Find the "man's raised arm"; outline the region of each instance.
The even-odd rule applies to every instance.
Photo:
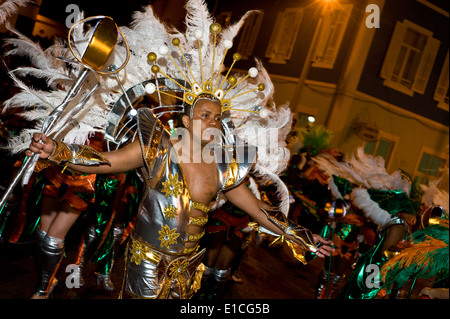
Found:
[[[75,153],[72,149],[77,147],[81,149],[83,145],[69,145],[59,142],[55,143],[52,139],[39,133],[35,133],[29,148],[25,153],[28,156],[33,156],[33,153],[40,153],[40,159],[47,159],[58,164],[66,165],[70,168],[83,173],[100,174],[116,173],[123,172],[141,167],[144,165],[139,141],[137,140],[127,145],[121,149],[109,152],[100,152],[92,151],[93,159],[80,157],[80,151],[75,155],[80,158],[75,158],[71,152]]]

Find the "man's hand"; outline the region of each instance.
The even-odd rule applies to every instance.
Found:
[[[267,217],[260,208],[270,209],[269,205],[257,199],[249,189],[243,184],[230,190],[225,193],[227,199],[238,208],[244,211],[256,221],[259,225],[276,234],[283,235],[284,233],[274,224]],[[319,257],[325,257],[330,255],[335,249],[333,248],[334,244],[332,241],[324,239],[320,235],[314,234],[312,236],[312,241],[318,246],[318,249],[314,251],[310,248],[309,249]],[[286,235],[286,238],[300,245],[304,244],[291,235]]]
[[[43,134],[38,133],[34,133],[32,141],[29,148],[25,153],[27,156],[31,157],[35,154],[40,154],[40,158],[44,159],[49,157],[52,153],[54,149],[54,144],[52,139],[48,137]]]
[[[316,234],[313,234],[313,238],[314,242],[318,248],[318,250],[314,252],[318,257],[321,257],[330,256],[333,251],[335,250],[333,241],[327,240]]]

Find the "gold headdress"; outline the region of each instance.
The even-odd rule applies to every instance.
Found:
[[[211,99],[220,103],[222,112],[230,111],[230,110],[255,113],[260,113],[261,106],[251,110],[234,107],[232,100],[256,90],[263,92],[266,86],[262,83],[255,85],[250,89],[240,91],[238,86],[249,78],[256,78],[259,70],[255,67],[250,68],[247,74],[239,79],[234,75],[230,75],[232,69],[235,63],[241,59],[240,53],[233,53],[233,61],[225,76],[220,75],[224,70],[224,62],[229,49],[233,46],[230,40],[223,40],[224,52],[217,52],[217,41],[222,29],[220,23],[212,23],[209,28],[209,32],[213,39],[212,46],[206,44],[206,48],[211,50],[213,54],[207,54],[206,57],[213,55],[210,64],[203,60],[202,48],[203,48],[202,38],[204,38],[204,31],[200,29],[195,30],[194,37],[198,41],[197,46],[199,62],[197,66],[198,70],[194,71],[189,62],[186,55],[183,51],[180,39],[176,36],[171,41],[173,46],[177,48],[180,53],[180,59],[186,70],[184,71],[171,55],[167,46],[163,45],[159,47],[158,53],[162,56],[167,57],[175,67],[185,81],[181,81],[161,70],[163,69],[157,64],[158,57],[155,52],[150,52],[147,56],[148,60],[152,65],[151,69],[154,74],[160,74],[169,79],[184,90],[183,98],[158,89],[154,83],[149,83],[146,87],[147,94],[152,94],[156,91],[163,94],[169,95],[177,99],[181,100],[189,106],[191,106],[189,114],[192,118],[193,107],[198,99]],[[216,59],[222,55],[221,61],[217,70],[215,66]],[[229,93],[236,89],[239,91],[232,96],[228,98]],[[262,117],[266,114],[262,111]]]

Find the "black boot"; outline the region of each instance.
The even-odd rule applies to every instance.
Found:
[[[205,266],[206,270],[203,272],[202,276],[200,289],[197,292],[195,296],[196,299],[210,299],[209,295],[211,294],[209,292],[210,288],[211,284],[210,284],[212,275],[214,270],[214,268],[209,267]]]
[[[36,260],[36,270],[39,272],[41,268],[41,262],[42,248],[42,244],[47,233],[39,228],[37,228],[35,233],[36,239],[36,246],[35,250]]]
[[[78,269],[77,273],[79,277],[78,280],[79,286],[82,287],[86,284],[85,283],[83,275],[83,271],[84,267],[89,260],[91,254],[90,252],[90,248],[95,239],[95,228],[90,226],[84,234],[81,242],[78,248],[77,254],[77,258],[76,262]]]
[[[43,240],[41,246],[41,260],[40,279],[36,290],[35,295],[39,296],[43,296],[49,298],[55,287],[57,283],[55,276],[63,256],[64,252],[64,240],[46,235]]]
[[[222,270],[216,269],[214,269],[211,280],[211,298],[214,299],[220,299],[222,298],[225,291],[226,286],[227,282],[231,275],[231,269]]]
[[[324,269],[323,268],[321,272],[319,275],[316,287],[315,295],[315,299],[326,299],[327,287],[329,278],[328,273],[329,272]]]
[[[114,264],[114,258],[116,257],[119,250],[119,246],[121,242],[123,237],[124,229],[120,227],[116,227],[113,229],[113,233],[114,239],[113,246],[111,250],[111,254],[108,260],[102,260],[103,267],[103,271],[96,272],[95,274],[97,278],[97,286],[102,288],[107,291],[113,291],[115,288],[112,279],[111,275]]]

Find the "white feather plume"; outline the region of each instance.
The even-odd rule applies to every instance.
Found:
[[[370,198],[370,196],[365,188],[354,188],[350,196],[352,201],[357,207],[361,209],[366,217],[376,224],[384,228],[388,225],[391,220],[392,216],[386,211],[380,208],[380,206]]]
[[[16,13],[20,8],[25,6],[26,4],[30,3],[30,0],[7,0],[5,1],[0,1],[0,25],[3,25],[9,17]]]
[[[266,182],[270,181],[276,186],[278,194],[280,195],[278,207],[277,208],[288,218],[290,202],[289,201],[289,190],[285,184],[278,175],[272,172],[259,164],[254,165],[253,173],[255,177],[263,179]]]
[[[325,172],[328,176],[335,175],[347,179],[352,183],[363,187],[384,190],[401,190],[409,195],[411,185],[408,180],[402,178],[401,174],[398,170],[391,174],[386,172],[384,159],[380,156],[373,156],[369,154],[365,154],[363,147],[358,147],[356,157],[354,154],[342,162],[339,161],[328,153],[322,153],[312,158],[317,164],[319,168]]]
[[[434,205],[438,205],[443,207],[448,217],[449,211],[449,193],[439,188],[439,185],[443,178],[440,178],[433,181],[429,181],[429,185],[420,185],[420,187],[423,192],[421,200],[425,207],[429,207]]]
[[[352,202],[363,211],[365,215],[375,223],[383,227],[387,226],[392,216],[386,211],[382,209],[375,201],[371,200],[367,190],[368,188],[380,190],[401,190],[409,196],[411,186],[408,180],[403,178],[399,170],[391,174],[386,173],[384,158],[378,156],[374,156],[364,153],[363,147],[359,147],[356,153],[356,157],[354,154],[342,162],[339,161],[328,153],[322,153],[312,158],[317,164],[319,168],[329,176],[329,185],[331,190],[336,197],[342,197],[333,180],[332,174],[346,179],[354,185],[351,195]]]
[[[258,185],[255,180],[254,178],[250,177],[249,180],[249,188],[255,196],[257,199],[261,200],[261,196]]]

